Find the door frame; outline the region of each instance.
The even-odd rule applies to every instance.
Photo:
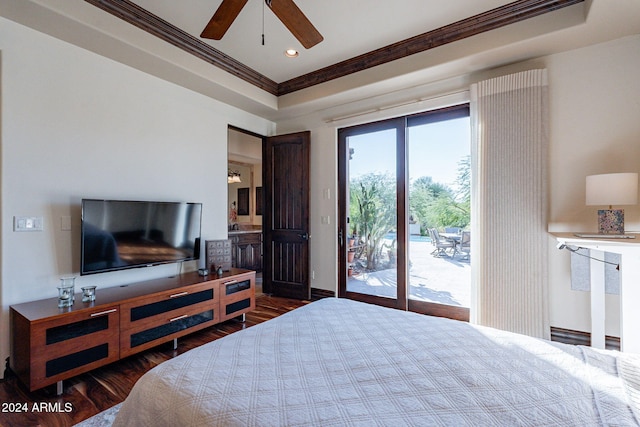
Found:
[[[407,306],[406,286],[396,286],[396,298],[389,298],[347,291],[347,257],[348,249],[347,238],[349,227],[348,219],[349,215],[347,188],[349,154],[347,141],[348,137],[392,129],[396,129],[396,153],[397,159],[404,159],[396,162],[396,205],[399,212],[407,212],[407,189],[404,177],[406,173],[406,122],[405,117],[392,119],[364,124],[338,130],[338,185],[339,203],[338,210],[339,214],[338,229],[338,270],[339,274],[338,287],[338,296],[383,306],[406,310]],[[408,273],[406,255],[408,214],[397,215],[396,225],[398,242],[397,263],[397,278],[398,284],[407,282]]]
[[[409,271],[409,259],[408,230],[409,218],[408,157],[407,130],[410,126],[470,116],[469,103],[461,104],[400,117],[338,129],[338,192],[339,198],[338,215],[338,296],[379,305],[465,321],[469,321],[470,311],[468,307],[458,307],[423,301],[413,300],[408,297]],[[347,139],[349,137],[393,128],[397,129],[396,149],[397,161],[396,168],[397,210],[397,236],[398,240],[397,257],[397,293],[395,299],[347,291],[347,258],[348,246],[347,242],[349,206],[347,202],[348,170],[349,157]]]

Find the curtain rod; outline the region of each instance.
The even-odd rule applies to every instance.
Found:
[[[430,97],[424,97],[394,104],[387,105],[359,112],[333,118],[325,120],[325,123],[332,123],[344,120],[384,111],[396,108],[418,104],[427,101],[431,101],[456,95],[468,94],[470,90],[457,90],[459,91],[454,91],[443,94]]]

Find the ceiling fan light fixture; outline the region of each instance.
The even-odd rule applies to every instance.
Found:
[[[283,53],[289,58],[295,58],[299,56],[299,52],[295,49],[288,49]]]
[[[309,49],[324,40],[323,37],[304,14],[298,7],[293,0],[265,0],[265,3],[276,16],[302,45],[304,48]],[[203,31],[200,37],[220,40],[236,18],[248,0],[222,0],[220,5]]]
[[[241,174],[237,171],[233,171],[230,169],[228,169],[228,184],[237,183],[241,183]]]

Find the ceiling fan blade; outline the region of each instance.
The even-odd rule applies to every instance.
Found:
[[[323,41],[323,37],[303,13],[292,0],[267,0],[267,4],[271,8],[273,12],[304,47],[308,49]]]
[[[221,39],[244,7],[248,0],[223,0],[213,16],[199,37],[211,39],[220,40]]]

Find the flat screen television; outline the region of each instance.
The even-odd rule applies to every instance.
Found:
[[[136,201],[111,200],[82,199],[81,251],[81,276],[90,274],[193,260],[199,259],[200,244],[202,203]]]

